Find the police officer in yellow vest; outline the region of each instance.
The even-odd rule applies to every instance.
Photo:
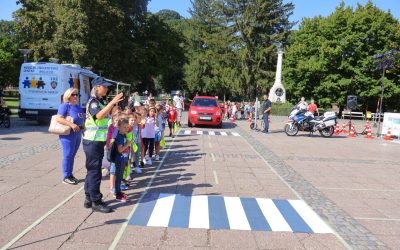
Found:
[[[106,141],[107,127],[110,116],[109,114],[112,108],[123,99],[123,92],[115,96],[107,105],[107,101],[103,98],[106,96],[108,89],[112,84],[108,82],[102,77],[98,77],[92,80],[92,85],[91,98],[88,102],[86,109],[86,113],[85,130],[83,138],[83,147],[86,157],[86,165],[87,173],[85,181],[85,197],[84,208],[91,208],[95,211],[104,213],[108,213],[112,211],[102,200],[102,195],[100,191],[100,187],[102,176],[101,168],[104,155],[104,148]]]

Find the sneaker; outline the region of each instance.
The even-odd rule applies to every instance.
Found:
[[[144,164],[148,165],[152,165],[152,162],[151,158],[148,158],[147,162]]]
[[[70,177],[68,178],[64,178],[63,183],[66,184],[76,185],[77,183]]]
[[[140,167],[136,167],[135,170],[135,171],[137,174],[141,174],[142,173],[142,169],[141,171]]]
[[[113,211],[111,208],[107,207],[107,206],[101,199],[100,201],[92,202],[92,210],[98,212],[105,213],[109,213]]]
[[[128,188],[125,184],[121,184],[120,187],[121,190],[127,190]]]
[[[70,180],[71,178],[74,182],[79,183],[79,180],[72,175],[71,174]]]
[[[142,169],[145,165],[144,161],[141,161],[140,164],[140,165]]]
[[[160,160],[159,155],[156,155],[155,158],[156,161],[159,161]]]
[[[130,200],[129,199],[126,194],[121,192],[122,193],[117,194],[116,199],[117,200],[122,202],[126,202]]]

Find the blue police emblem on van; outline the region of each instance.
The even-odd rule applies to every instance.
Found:
[[[55,89],[57,86],[57,82],[55,81],[51,81],[51,83],[50,84],[53,89]]]

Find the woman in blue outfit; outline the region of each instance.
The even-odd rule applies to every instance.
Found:
[[[59,106],[58,110],[58,114],[57,121],[60,123],[71,127],[71,131],[69,135],[60,135],[59,138],[62,145],[63,151],[63,158],[62,162],[63,178],[64,176],[63,182],[67,184],[72,184],[74,185],[78,183],[78,181],[73,175],[73,171],[74,159],[77,152],[81,143],[82,133],[84,122],[84,116],[83,111],[78,102],[79,98],[79,94],[77,89],[73,88],[68,88],[65,92],[63,96],[63,103]],[[73,119],[73,122],[67,121],[65,118],[70,115]]]

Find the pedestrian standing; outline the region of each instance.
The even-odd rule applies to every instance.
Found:
[[[297,105],[297,107],[299,110],[303,110],[306,111],[308,106],[307,102],[306,102],[304,97],[301,97],[301,99]]]
[[[71,131],[69,135],[58,135],[62,146],[63,152],[62,166],[63,176],[63,183],[70,184],[77,184],[78,180],[74,177],[73,173],[73,169],[74,161],[76,154],[80,146],[81,140],[84,121],[83,111],[78,102],[79,98],[78,90],[73,88],[68,88],[65,92],[63,96],[63,103],[59,106],[57,114],[58,114],[57,121],[62,124],[70,127]],[[67,121],[65,118],[70,115],[73,119],[73,122]]]
[[[319,116],[319,111],[317,105],[316,105],[314,100],[311,100],[311,102],[309,106],[308,104],[307,111],[310,112],[314,115],[316,111],[318,116]]]
[[[262,108],[262,112],[264,124],[264,130],[263,132],[267,134],[269,133],[269,116],[271,108],[271,103],[269,99],[268,100],[268,95],[265,94],[263,97],[264,100]]]
[[[86,165],[87,173],[85,181],[85,197],[84,208],[91,208],[96,211],[104,213],[108,213],[112,211],[102,200],[103,195],[100,191],[100,187],[102,176],[101,168],[104,155],[104,149],[106,141],[107,130],[109,119],[109,115],[114,105],[117,105],[123,98],[123,93],[120,93],[114,97],[109,104],[105,99],[108,91],[108,87],[112,85],[102,77],[96,77],[92,82],[91,98],[88,102],[86,110],[86,119],[85,123],[86,131],[85,131],[82,144],[86,157]]]
[[[178,90],[176,93],[176,94],[173,99],[173,102],[177,112],[177,121],[179,126],[181,126],[182,111],[184,110],[184,98],[182,96],[181,91]]]

